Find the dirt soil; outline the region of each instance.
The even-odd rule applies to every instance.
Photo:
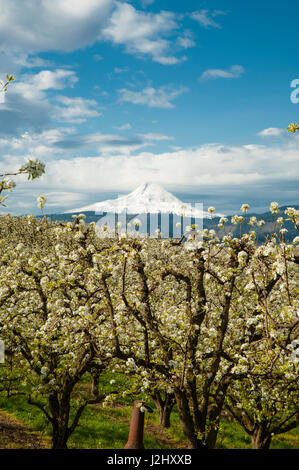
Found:
[[[33,432],[23,424],[17,420],[13,417],[2,411],[0,411],[0,449],[41,449],[50,447],[47,446],[44,438]]]
[[[144,432],[153,435],[163,447],[163,448],[168,449],[173,449],[177,448],[179,449],[183,449],[187,448],[186,442],[185,441],[179,442],[179,443],[173,440],[171,436],[167,433],[167,429],[160,426],[155,425],[152,423],[147,423],[149,424],[145,424],[145,427]]]

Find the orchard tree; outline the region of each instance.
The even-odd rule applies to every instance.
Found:
[[[251,438],[253,449],[269,449],[273,436],[284,433],[294,428],[299,425],[298,394],[299,390],[298,383],[298,369],[295,373],[295,367],[288,366],[282,372],[274,371],[263,374],[248,374],[248,378],[234,381],[227,396],[226,406],[233,418],[241,425],[243,429]]]
[[[290,275],[290,265],[295,259],[292,246],[276,245],[275,239],[258,248],[255,243],[255,233],[245,234],[239,239],[226,235],[220,240],[216,238],[213,230],[203,230],[203,240],[196,240],[196,231],[189,230],[189,240],[182,246],[181,242],[155,240],[147,238],[127,239],[124,234],[116,243],[114,250],[120,254],[118,265],[116,258],[114,269],[120,274],[117,284],[111,285],[108,300],[115,324],[114,333],[115,355],[126,362],[124,367],[136,372],[150,395],[159,390],[174,394],[179,412],[181,424],[189,446],[195,448],[215,447],[220,417],[227,391],[232,382],[247,375],[247,370],[243,363],[247,344],[259,339],[269,338],[269,315],[277,316],[282,308],[293,302],[294,274]],[[271,203],[272,212],[276,212],[276,203]],[[288,215],[294,214],[294,209],[288,208]],[[251,284],[256,288],[251,292],[247,286]],[[284,275],[283,268],[289,274]],[[275,322],[271,327],[276,329]]]
[[[159,424],[165,428],[169,428],[171,424],[170,418],[173,408],[175,404],[175,396],[173,392],[164,391],[159,387],[155,383],[153,386],[154,391],[150,395],[154,402],[156,406],[159,413]]]
[[[119,294],[113,296],[111,304],[116,324],[115,342],[118,346],[113,353],[118,357],[126,361],[126,367],[133,369],[143,377],[143,382],[150,384],[154,381],[161,389],[174,394],[178,408],[181,424],[189,446],[193,448],[215,447],[218,423],[230,377],[229,372],[234,363],[225,352],[224,342],[229,326],[229,318],[236,292],[235,285],[237,277],[244,268],[239,266],[238,256],[247,245],[249,252],[253,247],[253,241],[247,236],[240,240],[232,240],[228,236],[222,245],[212,231],[204,231],[204,241],[198,241],[193,239],[197,232],[190,230],[189,240],[183,248],[180,243],[148,239],[134,240],[123,239],[117,244],[121,254],[121,263],[115,267],[121,274],[118,287]]]
[[[295,247],[299,240],[295,238],[293,244],[285,244],[284,239],[285,229],[281,229],[283,240],[278,244],[274,238],[256,249],[249,266],[246,271],[248,281],[245,289],[246,299],[240,299],[243,303],[242,314],[238,330],[243,331],[242,345],[239,352],[239,361],[232,371],[236,377],[232,382],[227,396],[226,405],[230,412],[251,437],[253,448],[269,448],[273,436],[288,431],[297,425],[299,416],[297,403],[298,393],[298,333],[299,323],[298,310],[299,306],[297,293],[299,260]],[[298,229],[298,211],[289,207],[285,212],[293,221]],[[279,209],[273,202],[269,208],[274,214]],[[249,307],[255,304],[257,308],[253,309]]]
[[[97,248],[93,244],[93,227],[85,226],[83,218],[77,216],[73,223],[53,225],[44,220],[38,221],[29,216],[26,220],[20,218],[17,223],[22,224],[22,230],[17,229],[10,239],[2,238],[1,243],[0,315],[0,334],[8,349],[16,357],[21,367],[22,381],[18,383],[19,391],[28,396],[28,402],[41,410],[52,427],[52,448],[66,448],[68,439],[74,430],[85,407],[93,398],[90,393],[85,396],[80,390],[76,392],[75,388],[85,373],[96,367],[98,371],[103,370],[110,361],[111,342],[109,337],[111,328],[102,298],[101,280],[103,275],[92,261],[93,255]],[[22,231],[23,241],[15,245],[16,237]],[[32,236],[26,238],[30,231]]]

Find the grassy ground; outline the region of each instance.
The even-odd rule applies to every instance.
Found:
[[[68,448],[95,449],[119,449],[124,448],[128,437],[133,398],[129,396],[124,397],[118,396],[116,404],[104,408],[99,405],[89,405],[84,411],[77,427],[68,442]],[[0,392],[0,448],[25,448],[50,447],[50,441],[51,429],[41,411],[34,406],[28,404],[23,396],[17,396],[7,399],[4,394]],[[145,448],[152,449],[167,449],[184,448],[186,445],[179,421],[178,414],[174,408],[171,418],[171,428],[166,430],[160,427],[158,413],[153,403],[147,402],[154,410],[153,414],[146,413],[145,421],[144,442]],[[227,420],[222,420],[217,443],[217,448],[232,449],[251,449],[250,439],[238,424]],[[106,373],[101,376],[100,383],[100,393],[108,394],[116,390],[122,391],[127,388],[130,378],[119,374]],[[299,426],[286,434],[276,436],[271,443],[271,449],[299,449]],[[86,377],[85,382],[79,386],[83,389],[88,386],[89,378]],[[27,433],[28,429],[38,433],[34,435]],[[116,381],[112,384],[109,382],[112,378]],[[83,390],[77,389],[78,394]],[[22,427],[22,422],[27,428]]]
[[[251,442],[250,438],[237,423],[224,420],[221,423],[221,428],[218,437],[217,443],[217,447],[221,448],[232,449],[251,449]],[[270,449],[299,449],[299,426],[287,433],[275,436],[271,442]]]
[[[129,425],[131,414],[131,406],[122,406],[111,408],[104,408],[97,406],[88,406],[84,412],[78,426],[69,441],[69,448],[94,449],[120,449],[124,447],[128,437]],[[38,431],[42,447],[50,447],[50,430],[40,410],[26,403],[22,397],[13,397],[8,400],[1,394],[0,399],[0,417],[3,410],[10,415],[33,430]],[[152,415],[146,414],[144,438],[145,449],[163,449],[185,448],[185,442],[179,425],[177,413],[173,412],[171,422],[171,427],[168,431],[160,427],[158,423],[158,414],[156,410]],[[217,447],[229,449],[242,449],[251,448],[250,439],[243,431],[238,424],[222,420]],[[299,427],[288,433],[275,437],[271,445],[272,449],[299,449]],[[2,438],[0,448],[4,442]],[[30,447],[34,447],[31,440]],[[14,447],[13,441],[10,446]]]
[[[49,442],[47,438],[41,436],[38,432],[33,432],[26,426],[24,424],[7,413],[2,411],[0,414],[0,448],[11,449],[41,449],[48,446]]]

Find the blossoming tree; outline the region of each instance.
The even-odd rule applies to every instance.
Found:
[[[226,395],[236,381],[254,374],[254,368],[248,369],[244,363],[246,350],[255,366],[259,368],[260,352],[252,359],[255,341],[262,341],[263,347],[269,343],[270,329],[278,338],[281,332],[281,321],[290,333],[285,344],[274,344],[278,348],[286,348],[297,332],[296,328],[297,322],[282,313],[288,305],[292,312],[297,308],[294,294],[295,282],[292,266],[296,260],[293,245],[277,244],[275,237],[260,248],[255,245],[255,233],[245,234],[239,239],[226,235],[220,241],[215,235],[215,231],[203,230],[203,240],[196,240],[196,231],[190,230],[189,239],[183,248],[179,242],[168,241],[160,243],[151,239],[129,240],[125,237],[116,244],[120,257],[114,268],[119,274],[118,284],[111,285],[110,306],[115,322],[115,355],[126,362],[125,366],[135,371],[150,394],[159,388],[175,395],[183,430],[190,447],[215,447],[218,426]],[[265,380],[272,380],[272,371],[268,363],[271,356],[268,347],[263,352]],[[275,215],[279,205],[273,202],[270,208]],[[285,387],[282,378],[277,374],[274,379],[281,378],[278,386]],[[288,214],[295,214],[290,207]],[[269,317],[274,318],[270,326]]]
[[[244,233],[235,239],[230,232],[218,237],[215,230],[198,231],[196,227],[189,227],[181,240],[163,240],[140,236],[137,230],[131,235],[120,231],[112,236],[106,231],[98,234],[78,216],[73,223],[51,223],[45,218],[40,222],[31,217],[20,221],[22,229],[4,223],[1,233],[0,332],[23,377],[17,381],[20,391],[28,394],[29,402],[39,407],[52,425],[54,448],[66,447],[68,439],[78,423],[81,413],[92,398],[90,393],[83,392],[81,403],[75,403],[74,398],[84,374],[91,372],[95,378],[106,367],[135,376],[143,392],[155,397],[163,397],[161,406],[165,408],[166,398],[175,399],[183,432],[190,448],[213,448],[216,444],[221,415],[225,405],[253,437],[253,446],[260,447],[269,445],[269,436],[296,422],[292,402],[295,392],[293,382],[298,375],[297,366],[292,360],[293,348],[298,336],[296,284],[299,260],[295,247],[298,237],[291,243],[285,244],[282,229],[280,241],[276,236],[257,247],[255,231]],[[287,415],[276,399],[288,391]],[[298,226],[298,211],[289,207],[285,214]],[[276,218],[279,204],[271,203],[271,210]],[[242,216],[234,216],[234,223],[244,224]],[[242,205],[242,212],[248,212],[248,205]],[[40,198],[38,202],[43,207],[46,199]],[[250,423],[242,418],[246,413],[250,418]],[[228,219],[222,218],[222,231]],[[258,405],[259,401],[270,406]]]
[[[110,359],[107,353],[111,348],[109,336],[110,332],[101,293],[102,273],[93,265],[92,256],[94,249],[92,238],[93,227],[85,227],[83,218],[76,218],[74,222],[64,226],[36,220],[32,216],[19,221],[11,232],[9,237],[3,237],[1,241],[0,316],[0,334],[9,352],[14,355],[14,361],[22,372],[22,379],[17,382],[19,392],[28,396],[28,402],[38,407],[52,426],[52,438],[53,448],[66,448],[68,439],[74,430],[85,407],[92,398],[91,393],[85,394],[79,390],[74,398],[75,388],[85,373],[94,368],[99,372],[105,368]],[[22,236],[23,242],[15,243]]]

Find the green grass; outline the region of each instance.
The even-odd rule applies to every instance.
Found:
[[[19,420],[34,430],[46,435],[50,435],[50,428],[42,412],[37,408],[35,406],[29,405],[23,396],[17,396],[7,399],[3,393],[0,393],[0,410],[3,410],[12,415]]]
[[[88,406],[83,413],[78,426],[68,442],[69,448],[93,449],[122,449],[127,441],[132,407],[130,406],[109,407],[105,408],[93,406]],[[0,393],[0,408],[12,415],[35,431],[39,431],[46,436],[51,436],[51,429],[40,410],[33,406],[28,404],[22,396],[7,398]],[[146,414],[146,425],[151,425],[151,433],[145,432],[144,439],[145,448],[152,449],[166,448],[163,444],[158,442],[159,435],[166,436],[169,442],[167,448],[174,448],[180,448],[184,438],[180,426],[177,413],[175,409],[171,417],[171,427],[168,431],[158,429],[159,418],[156,409],[153,414]],[[217,443],[217,448],[232,449],[251,449],[251,440],[237,423],[223,420]],[[275,437],[271,444],[271,449],[299,449],[299,427],[286,433]]]
[[[298,426],[287,433],[274,437],[272,440],[270,448],[281,449],[299,449],[299,426]]]
[[[237,423],[228,421],[226,420],[222,420],[219,435],[218,433],[217,447],[221,448],[232,449],[251,449],[251,440],[250,438]],[[299,427],[297,427],[287,433],[275,436],[272,440],[270,445],[270,449],[299,449]]]
[[[119,449],[124,448],[128,438],[130,417],[131,415],[131,407],[119,408],[99,408],[88,406],[84,412],[77,428],[70,439],[69,448],[79,448],[83,444],[84,448],[109,449]],[[144,435],[144,442],[145,448],[156,449],[161,449],[162,447],[156,438],[150,435]]]
[[[68,448],[101,449],[119,449],[124,447],[128,438],[130,418],[132,409],[131,407],[113,408],[103,408],[92,406],[88,406],[83,413],[76,429],[70,438],[68,444]],[[41,432],[45,436],[51,436],[51,427],[46,421],[42,412],[34,406],[28,404],[23,397],[19,396],[6,399],[4,395],[0,393],[0,409],[7,412],[29,427],[33,430]],[[157,439],[150,435],[144,435],[144,444],[146,448],[157,449],[162,448]]]
[[[217,445],[218,448],[229,449],[246,449],[251,448],[251,439],[242,429],[237,423],[226,421],[228,420],[221,420],[220,430],[218,434]]]

